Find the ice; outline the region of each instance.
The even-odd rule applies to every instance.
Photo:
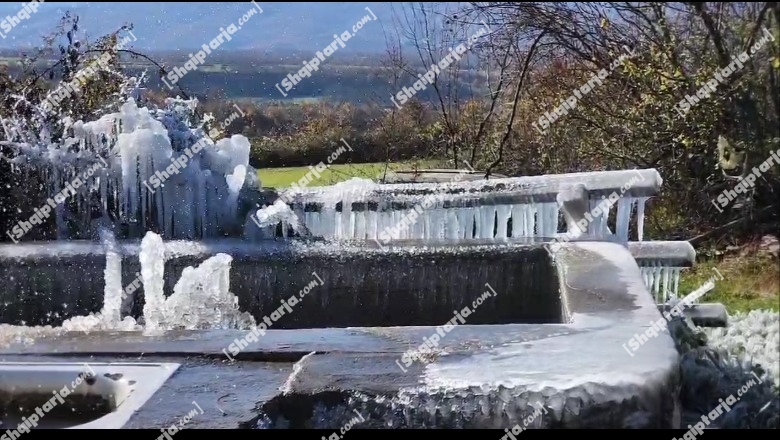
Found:
[[[288,226],[301,235],[309,235],[308,230],[304,228],[299,216],[284,202],[279,198],[271,205],[265,206],[258,210],[250,213],[247,219],[247,225],[245,228],[245,236],[251,239],[265,239],[274,238],[277,227],[281,222],[282,226],[283,235],[286,236]]]
[[[637,199],[637,228],[638,236],[637,241],[643,241],[644,214],[645,210],[645,204],[648,198],[646,197],[641,197]]]
[[[445,208],[440,200],[418,214],[411,214],[414,209],[414,204],[400,209],[391,209],[380,201],[374,204],[379,208],[365,210],[369,204],[355,199],[348,193],[335,192],[329,195],[319,212],[302,212],[295,217],[315,236],[340,240],[377,238],[384,232],[399,239],[415,239],[428,240],[449,238],[493,240],[503,240],[509,237],[526,237],[551,238],[557,236],[561,221],[559,206],[556,202],[467,206],[451,205]],[[623,244],[629,241],[629,224],[635,199],[619,200],[617,210],[618,224],[615,234],[608,228],[605,220],[609,215],[610,208],[593,219],[594,238],[602,240],[617,237]],[[409,219],[408,228],[399,227],[405,217]],[[591,212],[600,201],[590,200]],[[352,210],[353,203],[364,205],[358,210]],[[335,209],[338,203],[342,205],[341,213]],[[398,226],[397,234],[389,232]],[[511,229],[508,223],[511,218]]]
[[[146,230],[160,230],[165,238],[208,238],[222,236],[225,230],[239,226],[235,210],[240,188],[258,183],[255,174],[248,165],[250,143],[244,136],[237,135],[214,142],[190,122],[197,100],[167,99],[165,110],[138,107],[134,99],[128,99],[121,106],[118,112],[107,114],[94,121],[68,123],[69,130],[60,144],[35,143],[13,144],[18,153],[11,163],[23,168],[29,176],[38,175],[38,180],[45,182],[46,197],[52,198],[70,183],[95,165],[99,166],[75,195],[69,196],[66,203],[58,203],[54,210],[57,237],[61,239],[90,237],[95,232],[89,228],[96,214],[117,224],[125,224],[129,237],[141,237]],[[176,168],[171,165],[182,156],[188,159],[185,166]],[[159,178],[163,172],[171,175],[165,179]],[[158,182],[149,181],[154,175]]]
[[[96,197],[76,196],[76,212],[70,212],[71,206],[59,205],[55,213],[59,237],[66,238],[74,224],[91,224],[92,213],[116,219],[114,223],[126,225],[130,237],[140,237],[146,230],[159,230],[165,239],[180,238],[194,239],[220,237],[243,227],[245,237],[252,239],[272,238],[277,233],[273,225],[258,227],[249,215],[238,214],[241,189],[258,182],[248,163],[250,145],[246,138],[239,135],[213,142],[203,137],[200,128],[192,128],[190,121],[196,101],[168,100],[164,111],[141,108],[130,98],[119,111],[91,122],[76,121],[72,125],[72,136],[67,139],[68,148],[29,146],[22,156],[51,164],[45,170],[51,194],[73,178],[75,172],[96,161],[97,153],[104,157],[109,167],[98,172],[88,186]],[[578,183],[597,188],[618,188],[627,171],[526,177],[450,184],[402,184],[380,185],[370,180],[357,178],[331,186],[298,188],[288,201],[292,212],[279,220],[285,237],[292,223],[316,236],[335,239],[373,239],[395,226],[428,196],[433,201],[409,227],[399,232],[399,238],[436,239],[447,237],[469,239],[502,240],[510,236],[551,238],[557,234],[560,222],[557,203],[548,201],[549,195]],[[633,198],[627,193],[618,203],[615,236],[607,227],[608,211],[594,219],[593,234],[596,239],[616,238],[627,243],[634,201],[637,205],[639,239],[643,240],[644,204],[647,198]],[[192,154],[186,165],[157,186],[150,185],[150,178],[172,171],[171,164],[197,142],[203,149]],[[492,195],[538,194],[545,195],[544,201],[494,203]],[[661,182],[654,169],[639,172],[643,180]],[[317,212],[302,212],[307,203],[318,204]],[[601,201],[590,199],[591,210]],[[511,231],[506,224],[510,217],[512,221]],[[404,207],[393,206],[397,200]]]
[[[162,238],[158,235],[152,232],[148,232],[142,240],[139,258],[142,268],[141,272],[143,280],[145,304],[143,310],[145,329],[151,331],[155,331],[161,328],[164,318],[164,307],[165,301],[164,290],[164,277],[165,247]]]
[[[536,205],[532,204],[528,204],[530,205],[525,205],[523,209],[525,220],[524,237],[533,237],[536,225],[535,218],[536,220]]]
[[[190,267],[185,268],[179,280],[174,287],[174,293],[165,300],[163,311],[164,328],[168,330],[177,329],[191,330],[202,329],[244,329],[255,325],[254,319],[247,313],[240,312],[238,305],[238,298],[229,291],[229,274],[232,257],[222,253],[209,258],[196,268]]]
[[[496,239],[503,239],[507,238],[508,234],[508,221],[511,214],[511,206],[504,205],[500,205],[496,207],[497,217],[497,224]]]
[[[619,198],[617,209],[616,233],[622,242],[627,242],[629,237],[629,225],[633,207],[635,199],[628,197]]]
[[[578,185],[595,194],[608,194],[621,190],[627,180],[635,181],[638,173],[640,181],[627,192],[623,193],[615,207],[602,208],[604,212],[595,216],[590,231],[593,239],[628,243],[634,204],[638,204],[639,223],[638,234],[642,238],[644,204],[647,198],[635,195],[656,191],[663,181],[655,170],[627,170],[508,178],[485,181],[438,183],[388,184],[378,185],[370,181],[358,179],[333,186],[312,188],[300,188],[295,197],[294,206],[309,203],[321,204],[319,211],[300,215],[303,223],[315,236],[340,240],[359,239],[371,239],[379,236],[396,235],[400,239],[408,238],[426,240],[449,238],[492,240],[503,240],[508,237],[531,237],[548,239],[557,236],[561,220],[559,208],[554,196],[564,190]],[[428,207],[420,211],[415,221],[406,228],[391,232],[418,205],[422,205],[426,198],[433,199]],[[614,232],[607,226],[611,209],[616,209],[616,226]],[[588,210],[592,210],[607,197],[602,195],[600,199],[590,199]],[[507,224],[511,217],[511,229]]]
[[[121,259],[114,236],[110,231],[101,230],[101,238],[106,248],[106,268],[104,272],[105,285],[104,300],[104,305],[101,311],[102,319],[109,324],[118,324],[121,319],[121,309],[123,288],[122,284]]]
[[[679,283],[682,267],[674,267],[665,265],[662,261],[652,261],[639,268],[647,289],[653,294],[659,304],[679,297]]]

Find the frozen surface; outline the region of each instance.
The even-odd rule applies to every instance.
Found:
[[[106,115],[95,121],[75,121],[70,126],[71,132],[61,144],[19,144],[19,153],[12,161],[27,178],[36,178],[45,183],[46,196],[52,198],[76,178],[87,176],[82,187],[64,203],[59,203],[55,209],[58,238],[86,238],[95,233],[96,224],[112,223],[117,231],[123,224],[130,237],[141,237],[146,230],[159,229],[165,238],[203,238],[219,236],[226,230],[242,227],[236,216],[238,193],[242,187],[257,183],[254,171],[248,166],[250,142],[243,136],[237,135],[214,142],[203,134],[202,127],[191,121],[197,100],[167,99],[165,109],[160,110],[138,107],[132,98],[123,104],[118,112]],[[186,159],[185,165],[177,168],[171,164],[182,157]]]
[[[449,195],[463,194],[463,196],[489,194],[505,194],[517,193],[536,197],[547,202],[554,202],[557,193],[563,189],[581,183],[598,196],[608,195],[614,191],[620,192],[620,188],[630,183],[630,187],[622,196],[635,197],[650,196],[658,192],[663,182],[656,169],[639,170],[603,171],[508,178],[485,180],[449,182],[444,184],[438,183],[413,183],[376,185],[363,191],[352,191],[352,197],[355,202],[373,201],[382,196],[388,196],[400,201],[417,200],[430,193],[441,193]],[[330,196],[332,187],[306,187],[300,189],[294,199],[297,202],[316,200]]]
[[[667,356],[672,342],[667,338],[653,338],[632,358],[627,356],[620,343],[610,344],[598,348],[603,354],[597,358],[593,357],[572,359],[572,350],[588,345],[594,339],[632,333],[637,322],[646,322],[660,317],[640,280],[638,270],[633,261],[612,255],[612,244],[606,243],[584,242],[565,245],[563,253],[569,249],[590,251],[609,262],[616,270],[615,276],[620,284],[625,283],[627,293],[639,307],[628,320],[619,320],[586,313],[576,313],[571,316],[572,330],[563,337],[549,338],[524,344],[513,344],[497,347],[490,351],[476,354],[458,363],[449,364],[445,362],[427,365],[423,387],[427,390],[442,390],[450,388],[466,388],[482,384],[511,388],[521,386],[540,393],[547,386],[565,389],[585,385],[591,382],[613,385],[643,382],[647,376],[656,374],[657,363],[672,362]],[[621,374],[627,358],[647,369],[639,372],[635,367],[630,374]],[[544,353],[545,365],[539,365],[535,352]],[[580,374],[582,370],[598,371],[598,375],[588,376]],[[578,362],[582,367],[574,367]]]
[[[725,328],[707,328],[703,329],[709,340],[709,345],[721,351],[728,351],[733,359],[739,360],[738,365],[744,365],[748,362],[754,365],[759,365],[765,370],[762,380],[769,380],[775,384],[780,385],[780,314],[767,310],[754,310],[747,313],[739,313],[729,316],[729,325]]]
[[[655,170],[634,170],[511,178],[482,181],[410,184],[392,184],[378,185],[369,181],[354,179],[341,185],[301,189],[292,196],[292,205],[308,230],[315,236],[336,239],[376,240],[384,243],[401,239],[434,239],[448,238],[502,240],[507,238],[528,237],[549,239],[566,230],[556,197],[561,191],[568,191],[574,186],[587,187],[590,197],[590,211],[613,192],[621,196],[612,210],[616,212],[617,230],[612,232],[607,226],[610,208],[604,214],[594,216],[593,239],[626,242],[631,237],[630,222],[633,212],[642,217],[644,204],[648,197],[656,194],[662,182]],[[638,219],[639,230],[634,234],[642,239],[643,219]],[[316,204],[318,209],[307,209],[311,204]]]
[[[665,303],[671,299],[677,299],[679,296],[679,286],[681,267],[670,267],[666,261],[656,261],[640,267],[641,274],[646,287],[653,295],[656,300],[659,304]]]

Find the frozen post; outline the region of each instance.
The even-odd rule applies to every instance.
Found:
[[[563,212],[569,232],[578,236],[582,233],[577,225],[577,223],[585,219],[585,214],[589,209],[589,196],[587,188],[582,184],[576,184],[568,188],[562,190],[557,194],[556,198],[559,208]],[[588,226],[586,233],[590,232],[590,224]]]

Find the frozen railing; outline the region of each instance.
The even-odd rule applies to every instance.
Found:
[[[673,299],[679,299],[679,284],[681,270],[694,266],[696,254],[694,249],[688,241],[651,241],[649,242],[634,242],[628,243],[628,248],[638,265],[646,287],[656,299],[657,303],[661,304]]]
[[[440,184],[403,184],[369,185],[357,179],[353,184],[299,189],[297,193],[287,198],[297,220],[314,236],[335,239],[365,239],[378,241],[396,239],[501,239],[522,237],[551,238],[561,231],[563,217],[570,224],[587,211],[591,212],[607,198],[615,199],[614,207],[605,209],[603,214],[595,217],[588,231],[596,239],[625,242],[629,241],[629,224],[635,208],[637,215],[637,240],[643,240],[644,205],[647,199],[657,194],[663,181],[655,169],[612,171],[550,175]],[[615,210],[615,231],[610,230],[603,219],[609,218],[610,210]]]

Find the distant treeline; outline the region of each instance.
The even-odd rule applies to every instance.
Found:
[[[358,103],[369,102],[388,107],[393,105],[390,99],[402,86],[411,87],[413,80],[401,81],[397,88],[389,83],[387,69],[379,65],[345,65],[330,61],[309,77],[303,79],[284,96],[276,87],[283,79],[296,73],[299,62],[294,64],[269,64],[267,56],[257,56],[257,60],[248,65],[242,60],[229,57],[228,64],[209,64],[187,74],[175,85],[172,91],[160,80],[157,67],[147,62],[131,62],[126,69],[128,74],[137,76],[146,70],[148,79],[146,87],[174,94],[179,93],[179,85],[188,95],[197,97],[218,96],[229,99],[252,98],[260,100],[290,100],[307,98]],[[448,85],[448,91],[465,97],[485,89],[484,76],[472,71],[464,71],[458,84]],[[435,99],[434,90],[430,89],[419,92],[417,96],[425,102]],[[20,66],[12,64],[7,67],[10,75],[17,76],[23,72]],[[184,59],[179,64],[165,63],[167,69],[183,65]],[[361,58],[355,61],[364,62],[369,61]],[[425,69],[419,68],[419,73],[424,73]]]

